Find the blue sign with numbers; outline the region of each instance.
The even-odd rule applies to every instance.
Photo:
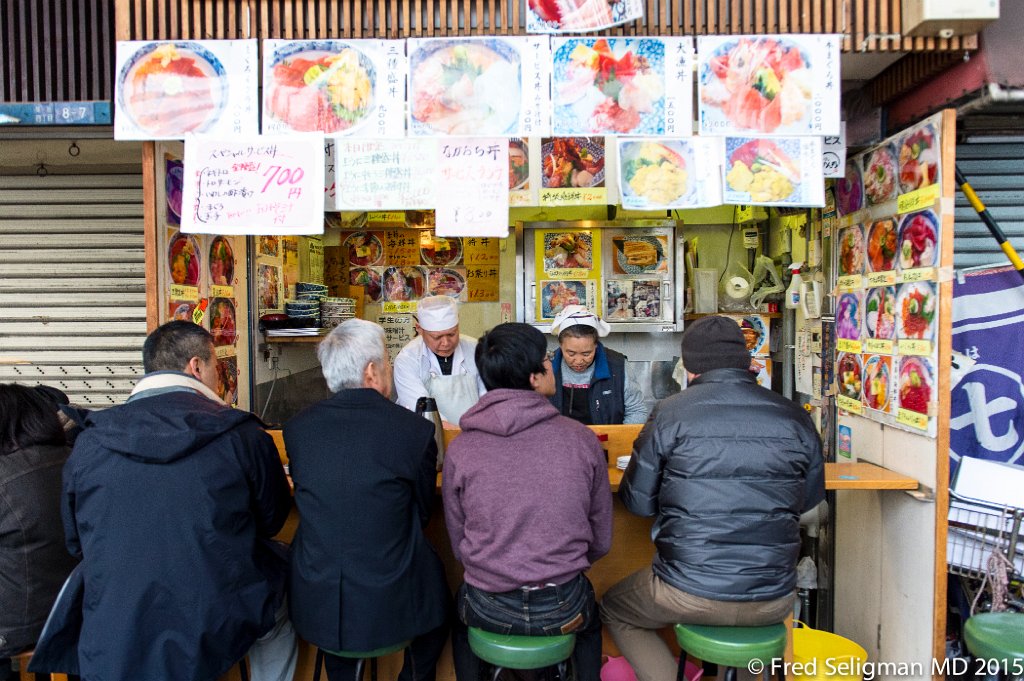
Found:
[[[32,126],[55,125],[65,126],[78,125],[108,125],[112,123],[110,101],[83,101],[81,102],[47,102],[8,104],[0,103],[0,125],[27,125]]]

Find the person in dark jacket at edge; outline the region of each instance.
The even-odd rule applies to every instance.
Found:
[[[442,563],[424,533],[435,496],[437,451],[433,423],[390,401],[392,372],[382,326],[354,318],[335,328],[318,346],[318,358],[332,396],[301,411],[284,425],[284,435],[300,518],[293,545],[290,598],[294,625],[300,636],[323,651],[329,681],[352,680],[357,661],[330,653],[371,651],[408,641],[400,681],[431,681],[448,636],[451,600]]]
[[[593,586],[584,573],[610,550],[612,535],[612,504],[606,455],[593,431],[559,413],[547,400],[554,391],[554,377],[543,333],[526,323],[500,323],[478,340],[475,357],[477,367],[488,391],[460,420],[462,430],[446,452],[442,488],[446,524],[454,557],[464,565],[464,581],[456,597],[459,620],[455,623],[451,640],[457,681],[478,681],[482,664],[470,648],[467,626],[501,634],[544,636],[574,633],[573,670],[578,681],[599,681],[602,639]]]
[[[761,626],[783,622],[793,610],[800,543],[799,522],[801,514],[824,500],[824,465],[820,440],[810,418],[796,403],[757,385],[755,375],[748,370],[751,361],[740,326],[728,318],[715,316],[698,319],[683,334],[681,353],[690,384],[682,393],[660,401],[638,438],[619,490],[620,499],[633,514],[654,518],[653,536],[657,551],[652,566],[625,578],[607,591],[601,604],[602,620],[641,681],[663,681],[676,677],[677,664],[656,630],[678,623],[718,626]]]
[[[0,384],[0,680],[14,679],[9,657],[35,645],[58,592],[77,562],[64,548],[64,535],[60,516],[61,472],[70,452],[56,407],[48,392],[16,384]]]
[[[280,545],[270,540],[282,527],[291,506],[289,486],[272,439],[253,414],[226,406],[216,395],[217,359],[211,334],[189,321],[172,321],[151,332],[143,346],[144,375],[125,404],[90,413],[64,470],[63,520],[68,551],[82,558],[83,588],[77,671],[85,681],[153,680],[214,681],[248,654],[252,681],[291,681],[295,668],[297,647],[284,600],[287,559]]]
[[[550,332],[558,338],[559,346],[552,359],[555,379],[555,394],[550,398],[552,403],[562,414],[587,425],[628,424],[640,424],[646,421],[648,413],[643,394],[634,378],[627,369],[626,357],[604,346],[598,339],[608,336],[611,327],[582,305],[568,305],[554,318]]]

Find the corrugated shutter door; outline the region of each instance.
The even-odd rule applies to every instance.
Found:
[[[136,175],[98,175],[0,176],[0,381],[51,385],[66,392],[74,405],[99,408],[123,402],[142,373],[141,350],[146,334],[146,306],[143,231],[142,176]]]
[[[1012,138],[1001,137],[996,141],[989,142],[979,141],[956,145],[956,161],[958,166],[1016,250],[1024,256],[1024,137]],[[954,266],[958,269],[1009,262],[984,224],[958,188],[955,207]]]

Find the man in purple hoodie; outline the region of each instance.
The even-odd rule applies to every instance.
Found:
[[[447,526],[454,555],[465,566],[464,581],[456,598],[459,620],[453,632],[453,653],[458,681],[478,681],[481,664],[468,645],[467,625],[498,633],[538,636],[576,633],[573,661],[579,681],[598,681],[601,661],[601,629],[593,588],[583,572],[611,549],[612,505],[606,457],[593,431],[561,414],[547,399],[555,392],[554,376],[542,332],[526,324],[508,323],[497,326],[480,338],[475,353],[476,365],[487,392],[460,420],[462,432],[447,449],[443,475],[443,499]]]

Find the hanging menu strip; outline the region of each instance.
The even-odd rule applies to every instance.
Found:
[[[860,341],[847,339],[837,339],[836,344],[837,349],[842,352],[848,352],[856,354],[860,354],[862,351],[862,345]]]
[[[867,339],[864,343],[864,349],[866,353],[877,354],[883,354],[892,355],[894,352],[894,342],[890,340],[876,339]]]
[[[863,277],[860,275],[848,275],[846,276],[838,277],[837,282],[838,287],[842,290],[858,290],[863,288]]]
[[[932,342],[927,340],[919,340],[901,339],[898,346],[900,354],[904,355],[927,356],[931,356],[932,352]]]
[[[874,272],[867,275],[867,286],[872,287],[889,286],[897,283],[897,273],[894,271],[886,271],[884,272]]]
[[[387,208],[418,209],[434,208],[436,200],[435,193],[436,185],[435,168],[437,143],[434,139],[362,140],[343,138],[336,141],[336,166],[337,190],[335,210],[371,210]]]
[[[900,279],[903,283],[908,283],[922,281],[934,281],[936,278],[936,270],[933,266],[926,268],[910,269],[902,271]]]
[[[185,142],[185,178],[183,191],[181,232],[241,235],[273,235],[322,234],[324,224],[323,135],[311,134],[280,136],[262,136],[249,139],[227,139],[190,135]]]

